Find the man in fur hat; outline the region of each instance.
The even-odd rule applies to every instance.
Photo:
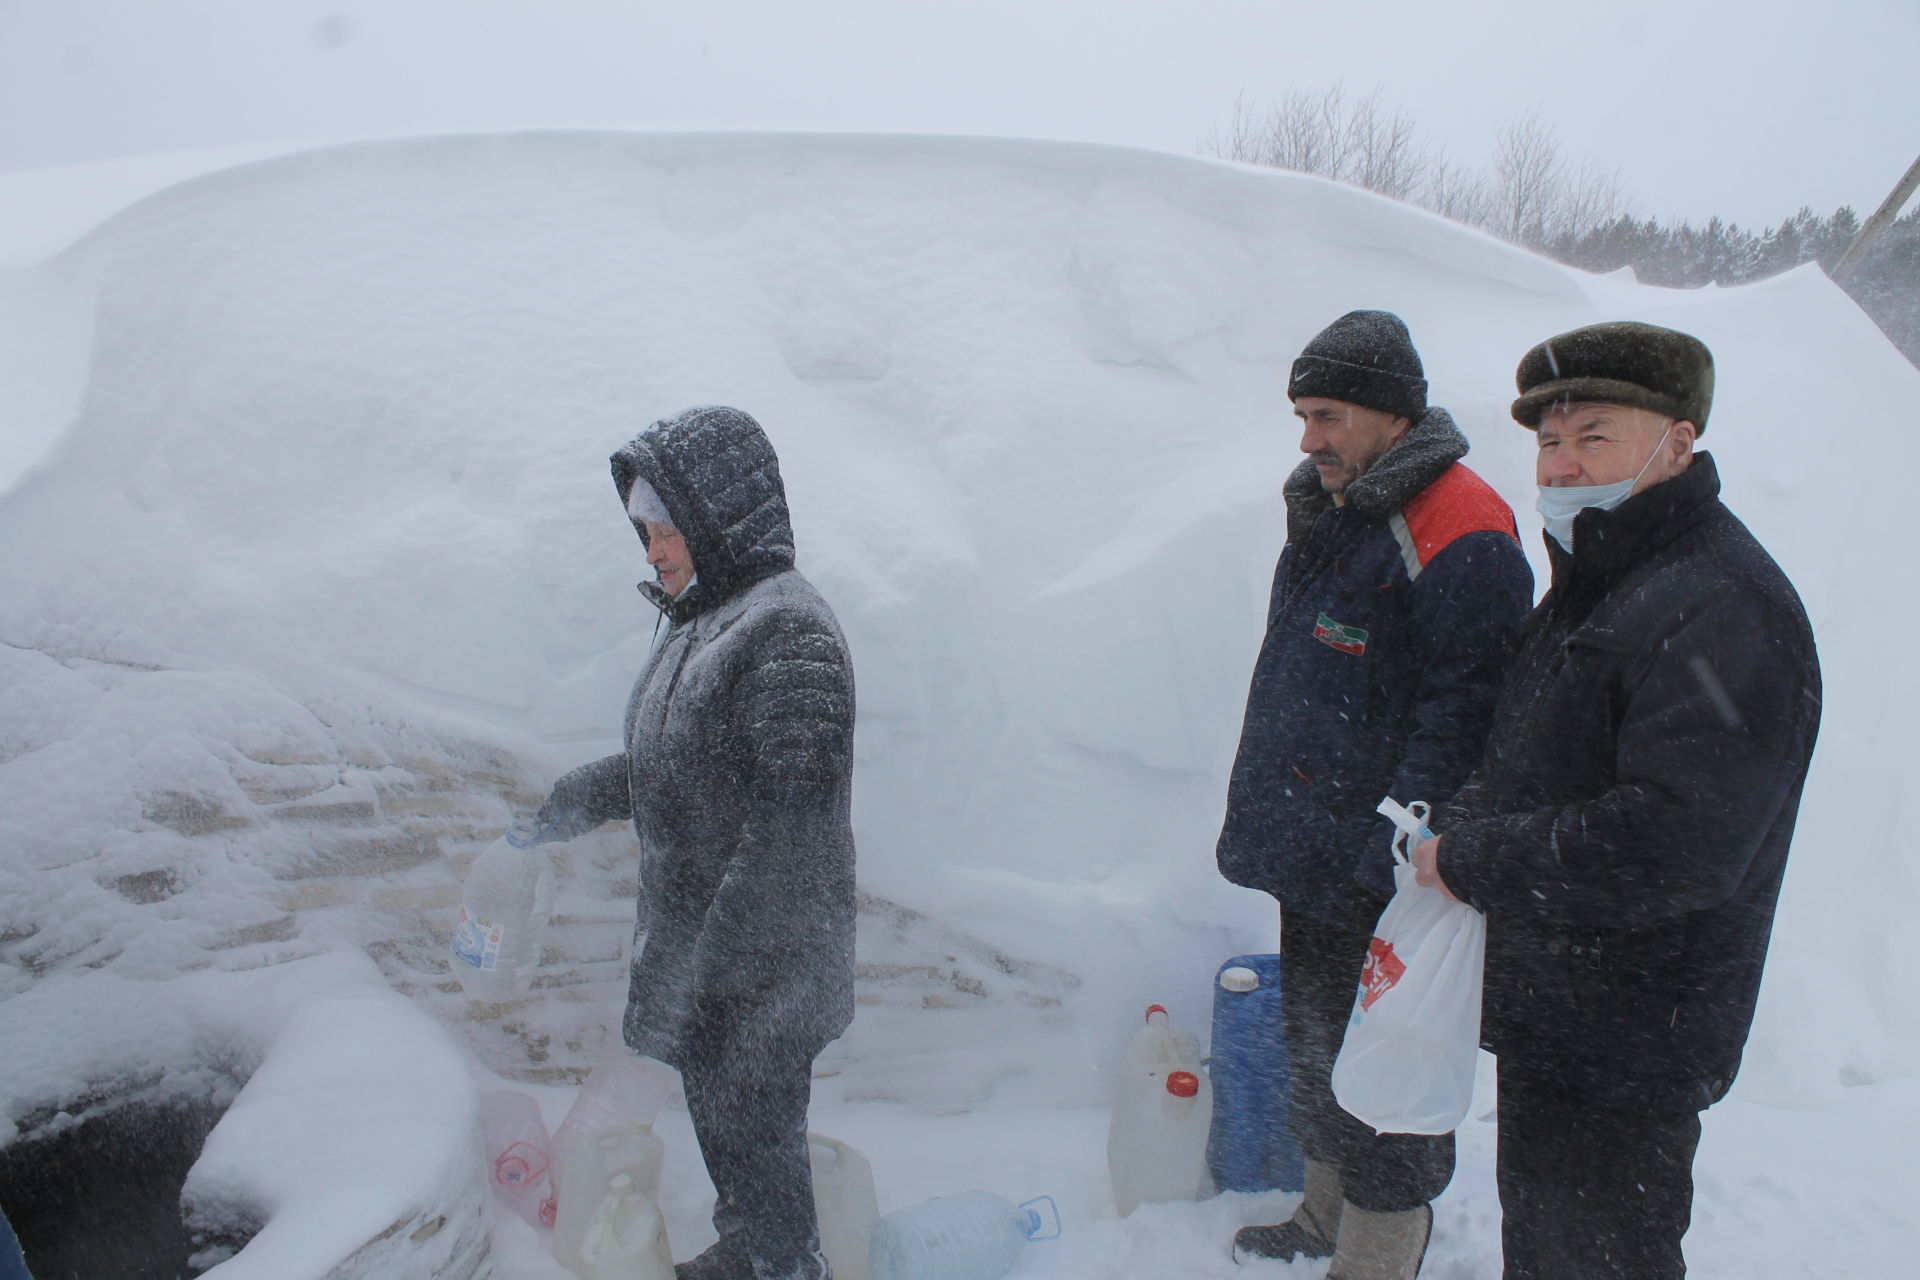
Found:
[[[1430,824],[1439,836],[1411,853],[1422,878],[1486,913],[1488,928],[1482,1040],[1499,1057],[1499,1182],[1507,1280],[1682,1277],[1700,1111],[1728,1092],[1750,1027],[1784,865],[1820,715],[1821,683],[1812,632],[1796,592],[1771,557],[1723,504],[1713,457],[1694,450],[1711,405],[1714,365],[1706,347],[1690,335],[1642,323],[1609,323],[1564,333],[1533,348],[1519,365],[1513,416],[1538,435],[1537,477],[1553,575],[1502,692],[1484,763]]]

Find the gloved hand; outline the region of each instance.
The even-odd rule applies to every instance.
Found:
[[[572,770],[557,780],[548,798],[536,815],[535,823],[549,830],[545,841],[563,841],[592,830],[607,821],[631,817],[631,805],[628,797],[627,756],[620,753]]]

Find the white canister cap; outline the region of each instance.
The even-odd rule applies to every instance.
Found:
[[[1231,992],[1244,993],[1256,990],[1260,985],[1260,975],[1253,969],[1241,966],[1234,966],[1224,969],[1219,976],[1219,981],[1222,988]]]

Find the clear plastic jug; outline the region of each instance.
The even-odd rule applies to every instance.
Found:
[[[673,1280],[674,1269],[662,1217],[652,1197],[642,1192],[626,1174],[611,1178],[607,1192],[586,1224],[579,1263],[569,1265],[582,1280]]]
[[[522,1092],[501,1090],[484,1093],[480,1099],[480,1119],[484,1152],[495,1197],[505,1207],[539,1230],[553,1226],[555,1206],[550,1181],[550,1141],[536,1101]]]
[[[879,1214],[871,1164],[861,1152],[847,1144],[811,1131],[807,1136],[821,1249],[828,1259],[835,1280],[870,1280],[868,1249]]]
[[[560,1262],[583,1276],[593,1255],[593,1223],[606,1212],[606,1201],[616,1183],[626,1186],[626,1198],[643,1200],[652,1205],[658,1193],[664,1146],[648,1125],[630,1125],[593,1132],[578,1132],[569,1138],[560,1163],[553,1251]]]
[[[553,1165],[557,1203],[554,1231],[554,1255],[565,1265],[584,1276],[591,1222],[600,1211],[616,1178],[627,1177],[632,1194],[653,1203],[658,1195],[664,1150],[650,1123],[678,1083],[676,1074],[662,1063],[635,1055],[621,1045],[609,1052],[594,1068],[554,1136]]]
[[[467,874],[452,943],[451,970],[468,996],[476,1000],[499,1003],[526,995],[542,954],[551,907],[552,875],[548,857],[531,850],[545,839],[545,830],[522,824],[482,851]]]
[[[1012,1269],[1028,1241],[1056,1239],[1060,1233],[1059,1211],[1050,1197],[1043,1196],[1015,1205],[992,1193],[976,1190],[932,1200],[881,1217],[873,1232],[868,1256],[872,1280],[999,1280]],[[1053,1226],[1048,1232],[1043,1216],[1033,1206],[1046,1205]]]
[[[650,1127],[658,1112],[680,1087],[678,1073],[660,1061],[635,1054],[618,1042],[597,1061],[554,1134],[553,1146],[556,1169],[565,1164],[564,1153],[575,1134],[596,1132],[633,1125]]]
[[[1197,1036],[1173,1027],[1163,1006],[1152,1005],[1123,1056],[1109,1129],[1108,1162],[1117,1213],[1124,1217],[1143,1202],[1197,1199],[1211,1191],[1206,1155],[1213,1106],[1211,1084],[1201,1065]]]

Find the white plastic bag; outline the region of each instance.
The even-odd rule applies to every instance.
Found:
[[[1453,1131],[1468,1112],[1472,1098],[1479,1037],[1486,920],[1480,913],[1433,888],[1419,886],[1403,849],[1409,833],[1404,827],[1393,843],[1396,891],[1376,926],[1343,1043],[1332,1073],[1332,1091],[1342,1108],[1379,1132],[1438,1135]],[[1427,806],[1417,803],[1410,808],[1423,819]]]

